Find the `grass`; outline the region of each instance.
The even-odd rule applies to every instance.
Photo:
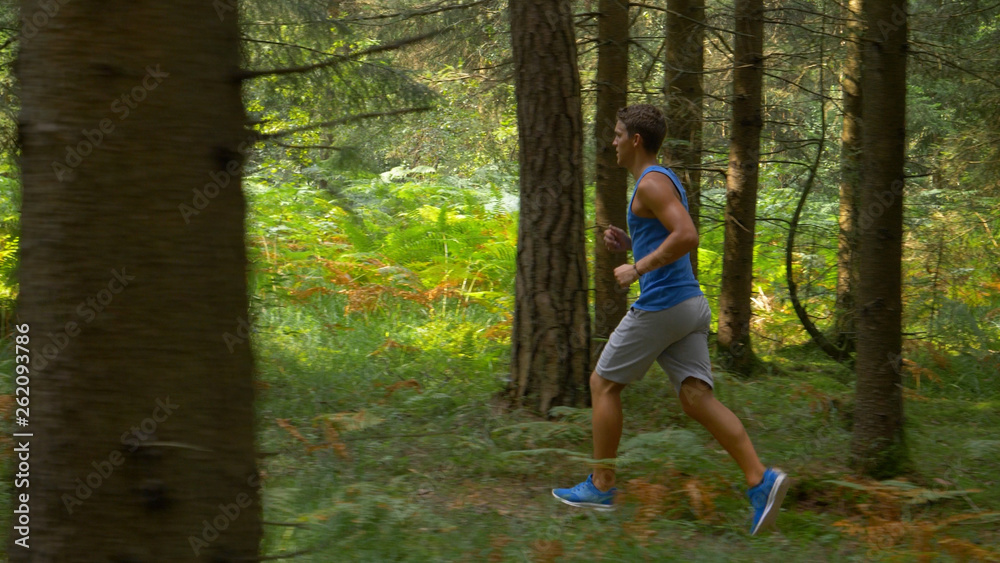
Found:
[[[473,382],[486,374],[441,375],[434,359],[415,349],[384,359],[378,368],[365,360],[366,349],[354,347],[355,360],[343,357],[349,347],[321,346],[304,361],[295,360],[286,347],[272,348],[267,333],[260,335],[260,380],[267,385],[259,401],[261,449],[277,453],[264,461],[266,520],[301,523],[308,527],[269,528],[264,552],[271,554],[312,549],[306,560],[324,561],[346,556],[355,561],[563,561],[584,560],[717,561],[802,560],[837,561],[960,560],[978,548],[997,554],[996,516],[973,516],[1000,509],[992,429],[1000,423],[1000,405],[925,387],[920,400],[907,401],[908,435],[918,470],[893,486],[854,479],[845,465],[851,440],[844,408],[852,392],[841,367],[814,357],[771,359],[787,365],[783,374],[744,381],[719,375],[718,395],[742,418],[764,460],[784,467],[795,479],[776,533],[761,537],[748,537],[748,511],[740,471],[704,430],[683,415],[665,376],[654,372],[626,395],[626,421],[620,482],[626,493],[624,508],[610,515],[588,513],[557,503],[549,493],[553,486],[569,486],[586,475],[589,450],[589,411],[568,409],[550,422],[523,412],[501,412],[491,398],[502,382],[495,373],[486,385]],[[366,423],[341,432],[333,440],[312,422],[319,413],[364,413]],[[422,366],[412,385],[389,384],[413,373],[411,366]],[[305,443],[275,422],[283,418],[300,430]],[[378,318],[360,318],[357,323],[381,325]],[[969,520],[942,525],[958,514]],[[794,365],[809,366],[809,372],[792,371]]]

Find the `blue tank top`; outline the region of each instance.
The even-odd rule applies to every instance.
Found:
[[[637,309],[655,311],[666,309],[689,299],[703,294],[698,282],[694,276],[689,256],[687,253],[679,259],[655,270],[645,273],[639,278],[640,296],[632,306]],[[677,188],[683,205],[688,210],[687,197],[679,179],[672,171],[664,167],[656,165],[646,168],[637,180],[627,211],[627,221],[632,240],[633,260],[637,262],[658,248],[670,233],[658,219],[639,217],[632,212],[632,204],[640,182],[650,172],[659,172],[667,175]]]

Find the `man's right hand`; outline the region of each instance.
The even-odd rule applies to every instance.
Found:
[[[604,240],[606,247],[609,251],[618,252],[631,250],[632,246],[632,242],[630,237],[624,230],[613,225],[609,225],[609,228],[604,231]]]

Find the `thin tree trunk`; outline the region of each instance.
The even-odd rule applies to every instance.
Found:
[[[594,130],[596,153],[595,212],[597,229],[594,237],[595,337],[607,339],[627,311],[627,291],[620,287],[613,276],[614,269],[626,261],[626,252],[608,252],[603,241],[603,232],[610,224],[627,230],[626,212],[627,200],[627,171],[617,164],[616,151],[612,145],[618,110],[627,104],[628,56],[628,3],[621,0],[600,0],[598,26],[598,64],[596,80],[596,109]]]
[[[668,0],[666,62],[664,92],[666,100],[667,135],[664,150],[665,163],[678,174],[687,192],[690,213],[696,229],[700,229],[700,194],[703,100],[702,76],[704,64],[704,25],[705,11],[704,0]],[[698,277],[698,252],[689,253],[694,274]]]
[[[755,218],[758,183],[760,133],[763,125],[761,102],[763,73],[763,0],[737,0],[735,5],[736,21],[736,35],[734,46],[733,113],[727,186],[722,283],[719,301],[718,349],[724,365],[729,371],[750,376],[757,362],[751,348],[750,330]]]
[[[30,486],[16,492],[30,495],[30,549],[10,544],[10,561],[54,562],[97,561],[237,561],[257,558],[261,528],[254,440],[252,360],[246,327],[248,308],[244,238],[244,200],[240,185],[244,117],[238,80],[239,36],[235,12],[219,14],[211,3],[198,0],[113,4],[92,0],[48,3],[48,12],[25,0],[21,10],[38,25],[22,34],[20,60],[23,197],[19,321],[30,334],[30,419],[24,440],[30,450]]]
[[[590,363],[590,321],[588,307],[582,171],[582,123],[580,89],[571,5],[568,0],[513,0],[510,5],[512,46],[514,54],[519,137],[520,203],[515,312],[512,336],[512,375],[509,392],[513,398],[544,414],[557,405],[581,405],[585,402]]]
[[[806,182],[790,223],[785,255],[786,275],[789,297],[797,316],[814,343],[832,359],[839,362],[844,361],[848,355],[827,338],[815,325],[798,296],[798,285],[794,278],[793,260],[795,245],[795,238],[805,204],[816,180],[826,144],[827,133],[826,100],[822,96],[819,100],[821,121],[818,146]],[[821,38],[819,45],[819,77],[817,91],[822,93],[825,88],[824,71],[826,62],[824,43]],[[821,28],[821,32],[825,32],[825,23]]]
[[[861,81],[863,24],[861,18],[863,0],[849,0],[850,20],[847,25],[847,38],[846,57],[843,68],[842,85],[844,115],[841,139],[841,172],[839,222],[837,295],[835,309],[836,346],[848,354],[853,353],[855,340],[854,293],[858,278],[855,258],[857,231],[857,224],[862,146],[861,129],[862,94]]]
[[[795,238],[803,210],[816,178],[826,143],[827,125],[825,100],[821,99],[820,104],[821,128],[818,146],[807,180],[789,225],[789,232],[785,252],[786,280],[790,300],[801,323],[816,345],[832,359],[839,362],[845,361],[846,356],[842,350],[838,348],[816,327],[798,296],[798,285],[794,278],[793,260],[795,244]],[[821,45],[820,52],[820,60],[822,65],[823,57],[823,50]],[[818,90],[823,91],[822,76]]]
[[[907,32],[906,4],[888,0],[865,0],[864,17],[867,24],[862,75],[864,138],[861,208],[858,223],[859,240],[858,259],[861,274],[857,288],[857,319],[856,392],[851,463],[861,472],[877,477],[893,476],[904,470],[908,462],[903,430],[903,403],[900,374],[902,317],[901,270],[903,225],[903,189],[905,145],[906,67]]]

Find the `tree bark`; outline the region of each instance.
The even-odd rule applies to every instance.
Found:
[[[612,145],[617,118],[617,111],[627,104],[628,54],[629,27],[627,2],[620,0],[600,0],[598,26],[598,65],[596,79],[596,108],[594,129],[596,153],[595,212],[597,229],[594,238],[595,336],[604,339],[608,338],[624,316],[628,308],[627,299],[628,291],[619,286],[613,274],[615,268],[626,261],[626,253],[608,251],[603,242],[603,231],[611,224],[627,230],[626,209],[627,203],[627,171],[617,163],[616,151]]]
[[[728,170],[722,281],[719,302],[718,352],[725,368],[738,374],[750,376],[757,362],[751,348],[750,330],[755,218],[758,183],[760,133],[763,125],[761,104],[763,72],[763,0],[737,0],[735,4],[736,34],[734,42],[733,116]]]
[[[20,3],[26,19],[20,49],[22,169],[23,189],[19,324],[29,328],[31,422],[23,427],[30,450],[30,487],[14,491],[30,495],[30,549],[9,544],[11,562],[134,561],[249,561],[257,558],[261,527],[255,454],[251,351],[247,331],[248,303],[244,238],[244,200],[240,185],[241,141],[246,138],[239,81],[239,35],[236,11],[217,12],[212,3],[196,0],[107,4],[96,0],[50,3],[45,11],[33,0]]]
[[[900,371],[901,355],[902,303],[901,296],[905,135],[907,24],[906,4],[888,0],[866,0],[864,7],[866,28],[862,76],[863,106],[863,141],[861,207],[857,226],[859,235],[858,260],[861,274],[857,288],[857,350],[855,370],[857,375],[851,464],[860,472],[880,478],[895,475],[904,470],[908,462],[903,429],[903,403]]]
[[[586,401],[590,351],[590,322],[588,306],[582,171],[582,124],[580,88],[571,5],[568,0],[513,0],[510,5],[512,46],[514,55],[519,140],[520,202],[515,311],[512,338],[511,397],[542,413],[557,405],[581,405]]]
[[[842,73],[842,85],[844,116],[841,138],[841,171],[839,221],[837,294],[835,308],[835,318],[836,346],[842,350],[845,357],[853,352],[855,343],[854,293],[858,277],[855,255],[856,248],[858,207],[862,147],[861,128],[862,95],[861,82],[863,24],[861,18],[863,0],[850,0],[847,33],[846,57]]]
[[[704,65],[704,27],[705,9],[704,0],[668,0],[668,8],[666,28],[667,43],[666,50],[664,91],[666,102],[667,135],[663,150],[665,163],[677,173],[687,192],[690,213],[696,229],[700,229],[700,194],[703,100],[702,76]],[[698,252],[689,253],[694,275],[698,277]]]

